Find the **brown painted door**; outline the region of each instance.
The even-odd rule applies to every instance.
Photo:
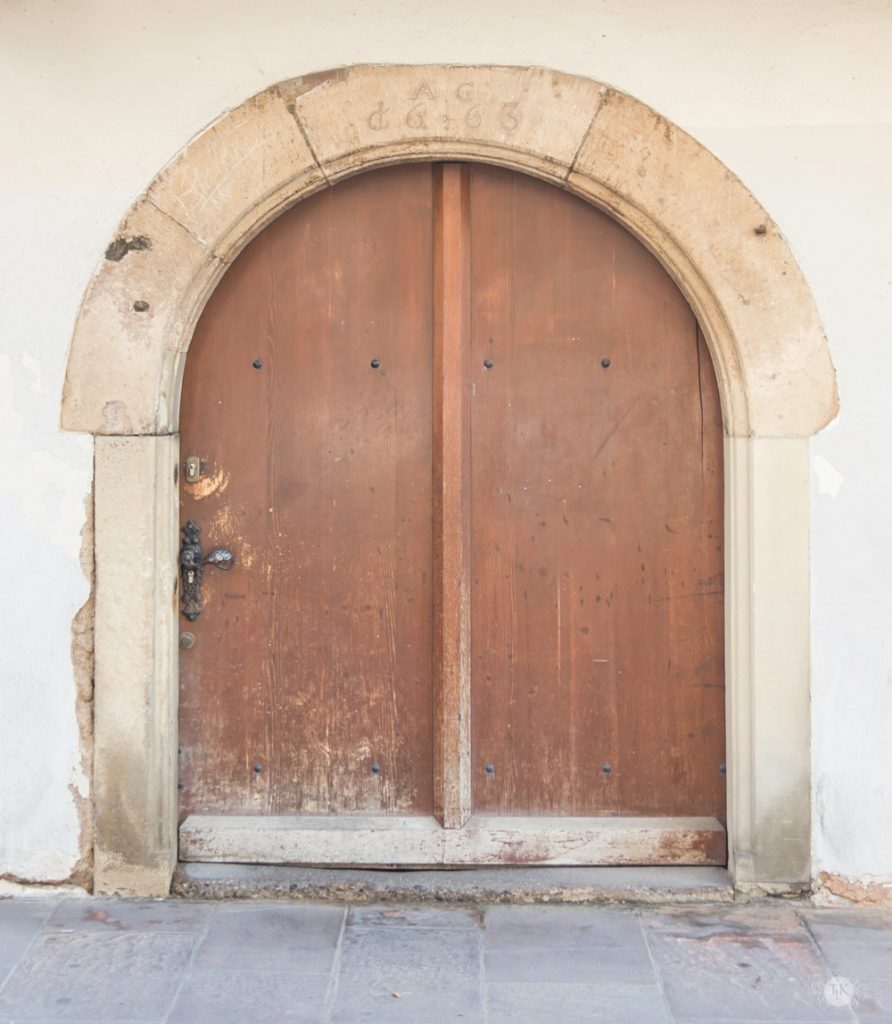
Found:
[[[184,623],[197,640],[180,658],[180,780],[182,811],[262,814],[364,812],[432,813],[431,576],[432,177],[430,169],[407,166],[350,181],[301,203],[261,233],[227,271],[200,319],[187,360],[181,415],[181,452],[204,462],[198,484],[182,483],[182,519],[198,522],[206,549],[221,544],[233,550],[237,565],[229,572],[204,571],[204,610],[195,624]]]
[[[401,165],[353,178],[304,201],[266,228],[229,269],[202,314],[187,360],[181,412],[182,518],[200,524],[205,551],[220,544],[235,552],[232,572],[204,571],[201,617],[181,627],[195,638],[181,656],[180,773],[182,815],[419,817],[459,830],[478,818],[599,816],[724,817],[722,430],[715,376],[694,316],[668,274],[636,240],[610,218],[561,190],[519,174],[483,166]],[[200,479],[188,480],[186,459],[201,461]]]
[[[723,567],[722,428],[715,378],[695,317],[665,270],[626,230],[585,203],[522,175],[480,168],[471,174],[471,542],[471,602],[473,806],[492,814],[581,815],[616,814],[655,815],[710,814],[724,821]]]

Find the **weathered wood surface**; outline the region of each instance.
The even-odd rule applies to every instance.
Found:
[[[584,202],[530,177],[477,165],[471,169],[472,279],[471,371],[471,602],[473,774],[475,814],[706,814],[724,820],[724,677],[722,427],[716,382],[694,315],[673,281],[652,255],[616,222]]]
[[[621,865],[644,864],[723,864],[725,859],[725,831],[719,822],[709,817],[674,818],[646,817],[554,818],[496,818],[473,815],[462,829],[444,829],[434,817],[238,817],[194,815],[187,818],[180,829],[181,859],[189,861],[255,863],[292,863],[346,865],[373,864],[411,866],[480,864]]]
[[[434,584],[435,814],[446,828],[461,827],[471,813],[470,716],[471,692],[469,583],[470,561],[470,405],[468,391],[468,368],[471,288],[470,259],[469,170],[458,163],[435,168],[434,295],[434,435],[433,488]]]
[[[228,271],[202,314],[187,362],[182,405],[182,456],[199,455],[206,465],[200,482],[182,485],[182,517],[201,524],[205,549],[222,544],[235,552],[236,566],[230,573],[205,572],[205,611],[192,627],[197,644],[181,654],[180,754],[181,811],[277,814],[357,812],[432,813],[431,586],[432,175],[430,166],[400,166],[338,185],[296,206],[258,236]]]
[[[298,205],[260,234],[228,271],[201,317],[188,359],[183,391],[182,454],[203,459],[202,479],[182,486],[182,515],[201,524],[205,549],[221,544],[236,551],[236,570],[205,573],[205,612],[192,627],[197,643],[181,654],[181,814],[433,816],[446,831],[460,829],[471,813],[505,817],[509,833],[521,816],[540,819],[539,835],[552,835],[555,819],[667,815],[724,820],[723,538],[721,417],[713,369],[693,313],[661,265],[618,224],[581,200],[532,178],[487,166],[415,164],[352,178]],[[477,841],[473,856],[501,858],[510,845]],[[584,857],[620,856],[595,838]]]

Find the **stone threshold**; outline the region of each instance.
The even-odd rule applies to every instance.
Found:
[[[333,901],[363,903],[387,902],[479,904],[496,903],[606,904],[731,903],[736,897],[727,869],[718,867],[541,867],[508,866],[433,870],[387,870],[201,863],[179,863],[170,889],[173,896],[197,899],[229,899],[262,898]]]

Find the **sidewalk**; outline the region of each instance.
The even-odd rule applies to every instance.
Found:
[[[130,1024],[288,1024],[292,1022],[488,1022],[662,1024],[841,1021],[892,1024],[892,911],[818,910],[788,903],[631,908],[555,906],[356,906],[278,901],[203,902],[17,898],[0,900],[0,1022],[126,1022]]]

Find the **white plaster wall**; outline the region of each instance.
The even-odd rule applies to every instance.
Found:
[[[80,768],[70,647],[70,622],[88,592],[77,558],[92,467],[89,439],[58,432],[59,397],[68,341],[84,287],[125,208],[190,136],[228,107],[280,79],[337,65],[360,62],[461,62],[541,64],[607,81],[649,103],[707,144],[752,188],[784,230],[815,292],[839,372],[842,409],[839,419],[813,442],[814,484],[813,567],[814,733],[816,868],[844,874],[892,876],[892,777],[886,732],[892,706],[892,668],[887,581],[892,579],[892,472],[885,444],[892,435],[892,403],[884,394],[892,367],[892,204],[889,197],[892,174],[892,0],[570,0],[545,6],[538,0],[288,0],[188,0],[173,5],[145,0],[6,0],[0,7],[0,88],[5,99],[0,147],[0,310],[0,529],[5,540],[0,620],[2,663],[0,738],[0,875],[57,880],[71,871],[79,852],[74,793],[87,791]]]

